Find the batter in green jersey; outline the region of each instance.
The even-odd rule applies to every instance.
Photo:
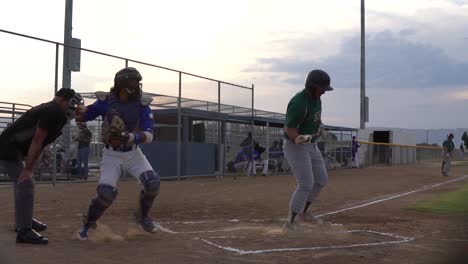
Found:
[[[308,73],[305,83],[305,88],[294,96],[288,104],[284,129],[285,135],[284,145],[283,149],[286,157],[296,178],[297,186],[295,191],[291,198],[288,222],[285,225],[285,229],[295,229],[298,225],[295,221],[297,215],[304,221],[315,221],[308,210],[313,201],[319,194],[322,188],[327,184],[328,176],[322,155],[316,144],[322,130],[321,111],[321,96],[327,91],[332,91],[333,89],[330,85],[330,77],[324,70],[314,70]]]
[[[298,134],[303,135],[315,135],[310,139],[313,143],[317,139],[321,125],[321,100],[310,97],[307,89],[305,89],[295,95],[290,101],[288,105],[286,119],[285,123],[286,127],[291,128],[296,128]],[[286,139],[294,140],[289,137],[285,130],[285,135]]]

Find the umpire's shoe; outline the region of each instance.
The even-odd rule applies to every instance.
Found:
[[[32,221],[32,229],[37,232],[43,232],[47,230],[47,226],[46,224],[41,222],[36,219],[33,218]],[[18,232],[18,228],[15,228],[15,232]]]
[[[40,232],[46,231],[47,230],[47,226],[46,224],[41,222],[36,219],[33,219],[32,222],[32,227],[35,231]]]
[[[21,243],[38,244],[42,244],[44,245],[48,244],[48,239],[42,236],[41,234],[30,228],[26,228],[28,229],[18,229],[17,232],[16,243]]]

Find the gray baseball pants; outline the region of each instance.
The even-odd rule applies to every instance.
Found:
[[[297,187],[291,198],[289,216],[293,213],[302,214],[304,210],[307,201],[312,202],[316,199],[322,188],[328,183],[328,175],[322,155],[316,144],[312,143],[308,144],[297,144],[290,140],[285,139],[283,148],[285,156],[289,163],[293,173],[296,178]]]

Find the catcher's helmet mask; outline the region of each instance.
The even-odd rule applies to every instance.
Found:
[[[128,94],[129,100],[140,100],[142,93],[142,82],[141,84],[142,77],[140,73],[135,68],[131,67],[126,67],[116,73],[114,80],[114,88],[118,91],[122,88]]]

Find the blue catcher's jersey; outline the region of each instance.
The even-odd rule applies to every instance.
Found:
[[[148,105],[151,100],[147,103],[143,103],[143,100],[124,102],[120,101],[114,93],[110,92],[105,96],[102,96],[91,105],[87,106],[87,110],[84,117],[85,121],[89,121],[93,120],[99,116],[101,116],[103,121],[110,123],[114,115],[118,115],[124,122],[128,133],[137,132],[146,132],[153,133],[154,119],[150,108]]]

